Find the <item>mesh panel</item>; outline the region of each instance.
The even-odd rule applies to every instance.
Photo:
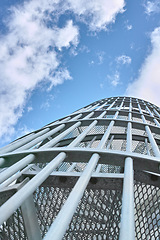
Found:
[[[143,130],[138,129],[134,128],[132,128],[132,134],[135,135],[146,136],[147,135],[145,131]]]
[[[34,199],[37,211],[38,218],[38,222],[40,227],[41,235],[44,237],[50,226],[57,215],[62,206],[66,200],[70,192],[70,189],[68,188],[50,187],[49,186],[47,187],[39,187],[34,194]]]
[[[82,172],[85,168],[86,167],[86,163],[77,163],[75,169],[74,167],[74,171],[78,172]]]
[[[136,141],[132,141],[132,151],[137,153],[144,154],[146,155],[147,153],[146,144],[144,142]]]
[[[99,140],[93,141],[91,144],[92,139],[91,141],[83,142],[82,142],[77,146],[83,148],[89,147],[92,148],[96,148],[98,145],[100,141]]]
[[[160,190],[158,187],[140,182],[135,181],[135,219],[136,235],[136,239],[145,239],[149,240],[150,239],[154,240],[156,239],[158,240],[160,235]]]
[[[126,149],[126,140],[113,140],[111,144],[110,149],[114,150],[125,151]]]
[[[148,143],[148,146],[149,152],[151,156],[155,156],[155,155],[153,151],[152,147],[150,143]]]
[[[101,167],[100,172],[105,173],[120,173],[121,171],[121,167],[119,166],[110,165],[106,164],[101,164]]]
[[[108,114],[104,117],[107,118],[114,118],[114,115],[108,115]]]
[[[10,218],[0,226],[0,240],[21,240],[28,239],[25,232],[24,223],[20,208],[19,207]]]
[[[108,240],[109,239],[118,239],[119,233],[120,218],[121,208],[121,191],[117,190],[95,190],[91,189],[85,191],[84,195],[74,215],[67,231],[63,239],[68,239],[66,240],[72,239],[76,240],[77,239],[91,239],[89,240],[96,239],[104,239]]]
[[[56,169],[58,171],[62,171],[66,172],[67,170],[71,165],[71,164],[66,162],[62,162]]]
[[[152,119],[148,120],[146,117],[146,121],[148,124],[155,125],[157,125],[155,123]]]
[[[118,115],[117,119],[123,120],[127,120],[128,118],[128,116]]]
[[[132,120],[138,122],[143,122],[143,121],[140,116],[138,119],[138,117],[134,117],[133,115]]]
[[[117,133],[126,133],[126,128],[124,127],[117,126],[113,126],[111,132],[111,133],[115,134],[114,133],[116,134]]]
[[[105,130],[106,132],[107,126],[97,126],[93,127],[89,132],[88,135],[97,134],[104,134]]]
[[[66,139],[76,137],[83,131],[84,131],[86,127],[85,128],[84,126],[82,131],[82,127],[79,127],[77,128],[72,131],[62,139]]]

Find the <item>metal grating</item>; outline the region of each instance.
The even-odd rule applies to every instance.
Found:
[[[118,190],[94,190],[90,189],[85,191],[82,199],[74,215],[65,235],[63,239],[68,239],[66,240],[73,239],[75,240],[80,239],[118,239],[119,233],[120,222],[121,204],[122,192]]]
[[[0,240],[23,240],[28,239],[26,235],[25,227],[24,226],[24,221],[21,213],[21,209],[19,208],[18,208],[7,221],[2,224],[0,231]]]

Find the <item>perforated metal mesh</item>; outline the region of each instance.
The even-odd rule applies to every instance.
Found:
[[[160,188],[154,185],[153,184],[159,185],[159,178],[152,175],[151,178],[153,179],[146,179],[149,181],[145,182],[139,181],[135,181],[135,189],[134,187],[135,195],[135,223],[136,235],[136,239],[156,239],[158,240],[160,236]],[[147,182],[152,181],[152,185]],[[147,178],[149,178],[148,175]],[[146,180],[145,178],[144,181]]]
[[[121,205],[121,191],[117,190],[95,190],[89,189],[91,190],[86,190],[82,199],[74,215],[67,231],[63,239],[101,239],[118,239],[119,234]]]
[[[47,232],[53,221],[57,215],[68,196],[70,192],[70,189],[68,188],[63,189],[65,188],[52,187],[48,186],[49,187],[44,186],[37,188],[34,194],[34,200],[37,212],[38,220],[42,237],[44,237]]]
[[[25,227],[24,226],[24,222],[20,208],[18,208],[10,218],[5,222],[3,224],[0,229],[0,240],[19,240],[28,239],[26,235]]]

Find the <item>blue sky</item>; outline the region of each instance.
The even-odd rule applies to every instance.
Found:
[[[0,146],[4,145],[18,137],[43,126],[46,124],[66,115],[96,100],[112,96],[127,95],[138,97],[150,101],[155,104],[160,106],[160,100],[159,96],[160,86],[160,0],[155,1],[139,0],[130,1],[116,0],[90,0],[86,1],[82,0],[31,0],[0,0],[0,130]]]

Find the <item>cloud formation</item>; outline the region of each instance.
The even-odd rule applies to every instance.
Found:
[[[126,21],[125,22],[125,26],[124,24],[125,28],[129,31],[132,30],[133,27],[132,24],[130,24],[128,20]]]
[[[129,56],[125,55],[120,55],[122,56],[119,56],[116,58],[116,62],[119,64],[124,64],[122,65],[127,64],[131,64],[131,58]]]
[[[109,80],[112,86],[116,87],[120,82],[120,75],[118,71],[116,71],[114,75],[107,75],[107,77]]]
[[[24,3],[11,8],[11,12],[10,17],[7,21],[7,25],[8,31],[6,35],[1,36],[0,45],[0,80],[1,84],[0,93],[0,137],[10,134],[11,135],[15,132],[14,127],[18,120],[22,115],[29,94],[36,88],[39,83],[44,82],[50,83],[49,89],[56,85],[61,84],[66,80],[71,78],[69,71],[66,67],[62,67],[60,56],[63,54],[63,49],[76,48],[79,42],[79,30],[77,25],[71,19],[66,21],[63,27],[58,27],[59,17],[67,11],[76,15],[76,20],[85,22],[91,31],[99,31],[105,29],[109,23],[113,23],[117,14],[123,12],[124,0],[117,1],[117,0],[112,1],[100,0],[91,1],[77,0],[76,1],[70,0],[63,1],[61,0],[33,0],[31,1],[24,1]]]
[[[12,13],[11,18],[8,23],[8,34],[2,37],[0,44],[0,73],[1,71],[0,79],[1,83],[0,94],[0,110],[1,114],[0,121],[0,129],[1,127],[0,137],[6,133],[14,133],[14,126],[17,122],[18,118],[22,116],[23,111],[27,98],[28,93],[34,89],[41,81],[47,81],[51,83],[51,86],[61,84],[66,79],[71,79],[70,75],[67,69],[60,69],[60,61],[56,47],[60,52],[64,47],[67,48],[72,45],[77,47],[78,41],[78,36],[79,34],[77,26],[74,25],[72,20],[69,20],[63,28],[59,28],[55,26],[51,28],[47,26],[48,17],[45,13],[46,9],[50,11],[49,6],[41,3],[44,1],[32,1],[13,9],[12,7]]]
[[[81,20],[85,22],[89,26],[90,30],[94,31],[101,30],[106,30],[108,24],[113,23],[115,20],[117,14],[119,13],[123,13],[125,4],[124,0],[115,0],[111,1],[107,0],[87,0],[89,1],[83,0],[68,0],[69,6],[72,11],[79,16]]]
[[[154,30],[151,34],[151,38],[152,50],[151,52],[145,60],[141,68],[139,73],[139,77],[132,83],[128,86],[126,93],[128,95],[141,98],[149,101],[160,106],[160,99],[159,95],[160,85],[160,27],[159,27],[154,29]]]
[[[146,1],[144,5],[145,9],[145,13],[148,15],[152,15],[151,14],[160,12],[160,0],[156,0],[152,1]]]

